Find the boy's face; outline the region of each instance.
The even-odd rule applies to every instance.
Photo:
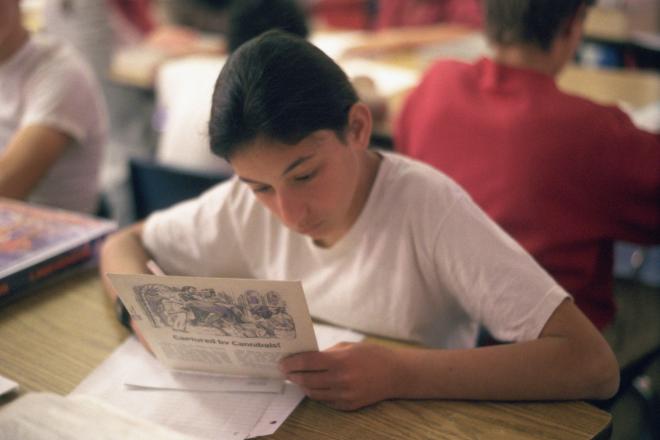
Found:
[[[301,234],[308,235],[320,246],[330,246],[338,241],[350,228],[360,213],[366,197],[358,193],[370,190],[361,190],[360,177],[364,174],[362,157],[366,150],[350,140],[343,144],[332,130],[319,130],[292,146],[267,139],[259,138],[232,157],[231,163],[236,173],[242,181],[249,185],[257,198],[289,228]]]

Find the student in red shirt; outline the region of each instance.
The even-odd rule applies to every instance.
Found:
[[[455,179],[496,222],[521,243],[564,288],[574,295],[577,304],[601,330],[613,321],[615,313],[612,270],[614,239],[644,243],[660,243],[660,136],[638,130],[626,115],[616,107],[604,106],[561,92],[556,85],[555,77],[572,57],[581,39],[586,9],[591,0],[537,0],[526,2],[502,0],[484,1],[487,35],[494,48],[494,58],[480,60],[473,64],[451,61],[438,61],[426,74],[418,88],[409,96],[397,123],[395,141],[398,150],[435,166]]]
[[[480,29],[482,22],[482,16],[480,6],[480,0],[380,0],[377,7],[376,24],[377,29],[396,27],[423,26],[441,22],[459,24]]]

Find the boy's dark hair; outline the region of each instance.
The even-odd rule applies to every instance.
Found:
[[[560,31],[577,12],[581,6],[592,6],[596,0],[485,0],[483,4],[484,9],[486,33],[490,40],[500,45],[531,44],[536,46],[545,51],[549,50],[553,41]]]
[[[260,136],[289,145],[294,145],[315,131],[323,129],[333,130],[343,141],[350,108],[359,100],[346,74],[322,51],[303,39],[281,31],[275,30],[267,32],[243,45],[229,57],[217,80],[213,96],[209,128],[210,145],[214,153],[228,160],[243,146]]]
[[[227,36],[229,51],[233,52],[243,43],[271,29],[278,29],[306,38],[309,33],[305,13],[299,5],[296,0],[241,0],[232,2],[229,12],[228,34]]]

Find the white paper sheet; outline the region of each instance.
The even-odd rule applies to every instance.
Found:
[[[184,372],[170,370],[153,357],[145,357],[139,368],[129,371],[124,379],[124,383],[127,387],[137,389],[141,388],[150,389],[197,391],[217,392],[254,392],[281,393],[284,385],[283,380],[275,379],[240,377],[235,377],[211,374]]]
[[[129,440],[157,439],[162,440],[195,440],[191,437],[183,435],[131,415],[88,396],[64,397],[49,393],[28,393],[9,405],[0,412],[0,440],[50,440],[54,439],[65,440],[114,440],[118,439]]]
[[[130,338],[73,391],[72,396],[81,394],[96,397],[133,415],[145,419],[181,433],[203,439],[221,440],[226,439],[244,439],[265,411],[275,394],[269,393],[225,393],[149,390],[128,390],[123,385],[125,379],[133,370],[140,369],[153,358],[140,344],[135,338]]]
[[[281,425],[305,396],[295,384],[287,383],[283,393],[250,393],[242,392],[232,393],[148,390],[131,390],[122,385],[137,371],[147,371],[156,361],[140,344],[136,339],[131,337],[75,389],[71,394],[92,396],[131,414],[184,434],[205,439],[240,439],[271,434]],[[364,336],[353,331],[315,323],[314,330],[321,349],[326,349],[342,341],[357,342]]]
[[[201,373],[173,372],[162,368],[155,374],[147,376],[141,373],[126,377],[124,385],[130,389],[150,389],[213,392],[225,392],[229,393],[240,392],[281,393],[285,383],[281,380],[244,377],[233,377],[218,375],[208,375]]]
[[[622,102],[618,104],[629,116],[637,127],[643,130],[653,133],[660,133],[660,100],[648,104],[642,107],[634,107]]]
[[[0,395],[4,395],[5,394],[19,389],[19,384],[12,380],[0,375]]]
[[[364,339],[364,335],[349,329],[341,328],[328,325],[315,323],[314,328],[319,348],[319,350],[324,350],[328,349],[340,342],[359,342]]]

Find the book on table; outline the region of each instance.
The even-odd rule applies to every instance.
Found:
[[[0,304],[4,304],[22,296],[36,286],[86,264],[94,261],[99,244],[110,233],[117,229],[114,222],[79,213],[4,198],[0,198]]]

